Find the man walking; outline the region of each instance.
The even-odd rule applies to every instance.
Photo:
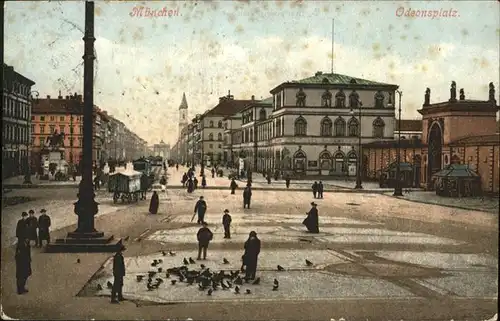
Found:
[[[228,239],[232,238],[230,236],[230,227],[232,220],[231,215],[230,217],[229,210],[225,208],[224,213],[222,220],[223,225],[224,229],[224,238]]]
[[[323,199],[323,195],[324,187],[322,181],[319,181],[318,188],[318,197],[319,199]]]
[[[125,275],[125,269],[124,258],[122,252],[126,249],[120,241],[120,246],[117,252],[114,256],[113,261],[113,272],[114,280],[111,293],[111,303],[117,303],[124,300],[122,293],[123,283],[123,279]]]
[[[207,205],[205,201],[203,196],[200,196],[200,197],[195,206],[194,213],[198,215],[198,219],[197,222],[198,224],[202,224],[205,222],[204,219],[205,214],[207,209]]]
[[[26,220],[27,228],[27,238],[29,242],[34,241],[35,241],[35,246],[38,246],[38,239],[37,232],[38,224],[38,220],[34,215],[34,210],[29,210],[29,216]]]
[[[243,197],[244,209],[246,206],[249,210],[250,209],[251,195],[252,197],[251,185],[249,182],[243,192]]]
[[[318,188],[318,183],[315,181],[312,186],[312,190],[314,198],[318,197],[317,196]]]
[[[49,229],[51,225],[51,221],[50,217],[46,214],[46,210],[42,209],[40,212],[41,214],[38,219],[38,226],[39,230],[38,235],[38,246],[42,248],[42,240],[46,240],[48,245],[50,242],[50,234]]]
[[[207,226],[207,222],[203,222],[203,227],[199,229],[199,230],[197,234],[198,245],[199,245],[198,255],[197,259],[201,261],[201,255],[203,251],[203,260],[206,260],[208,246],[210,241],[213,239],[213,234]]]
[[[24,242],[27,238],[27,224],[26,220],[28,216],[28,213],[26,212],[22,212],[22,218],[19,220],[18,220],[16,228],[16,236],[18,240],[17,242],[18,244]]]
[[[260,252],[261,244],[260,240],[257,238],[257,234],[255,231],[251,231],[248,240],[245,242],[244,247],[243,263],[246,267],[246,271],[245,280],[254,280],[256,275],[258,256]]]
[[[17,244],[15,256],[16,266],[16,274],[17,292],[19,295],[29,292],[26,288],[26,284],[27,280],[32,273],[31,266],[31,253],[30,249],[29,240],[25,239]]]

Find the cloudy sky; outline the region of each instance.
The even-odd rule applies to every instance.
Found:
[[[308,77],[318,71],[331,72],[331,20],[335,18],[335,41],[334,68],[336,73],[383,82],[398,84],[403,92],[403,118],[418,118],[426,86],[432,89],[432,102],[448,99],[450,81],[456,80],[458,88],[464,88],[467,98],[486,99],[488,95],[488,83],[492,81],[499,87],[499,17],[497,1],[456,1],[343,2],[329,1],[167,1],[133,2],[96,1],[95,29],[97,61],[95,72],[95,103],[124,122],[127,126],[150,143],[155,143],[162,139],[173,144],[177,138],[178,108],[184,91],[187,97],[190,117],[214,106],[220,97],[229,91],[238,99],[268,97],[270,89],[283,82]],[[42,96],[83,92],[83,56],[84,3],[59,1],[44,2],[14,1],[5,4],[5,62],[36,82],[35,88]],[[168,17],[136,17],[130,15],[136,7],[143,7],[143,15],[148,10],[177,9],[180,15]],[[437,10],[438,17],[411,17],[407,10]],[[444,17],[444,10],[453,17]]]

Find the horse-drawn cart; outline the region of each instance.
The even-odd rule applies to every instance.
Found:
[[[130,203],[139,201],[141,190],[141,177],[142,173],[134,171],[124,171],[122,172],[114,172],[109,175],[108,186],[108,191],[113,193],[113,202],[116,203],[121,199],[122,203],[126,202]]]

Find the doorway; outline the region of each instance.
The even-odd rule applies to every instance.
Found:
[[[432,175],[442,169],[442,131],[440,127],[436,122],[431,127],[428,138],[428,155],[427,180],[427,184],[432,188]]]

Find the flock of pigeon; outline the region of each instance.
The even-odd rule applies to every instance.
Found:
[[[154,259],[151,265],[157,271],[149,271],[147,275],[147,281],[146,286],[148,291],[152,291],[159,288],[161,284],[165,282],[159,274],[163,274],[165,279],[170,279],[171,286],[175,286],[179,282],[183,282],[190,286],[197,284],[200,291],[207,291],[207,295],[211,296],[213,292],[220,289],[225,290],[231,290],[236,294],[240,294],[243,283],[248,283],[251,281],[240,276],[240,270],[233,271],[229,270],[221,270],[217,272],[213,272],[203,264],[200,264],[199,268],[191,269],[188,266],[195,264],[197,262],[190,257],[189,259],[183,258],[183,266],[170,268],[163,272],[163,267],[156,267],[164,261],[161,259]],[[278,291],[279,287],[279,281],[275,278],[273,284],[272,291]],[[146,275],[136,275],[136,281],[140,284],[146,277]],[[260,276],[251,282],[254,285],[260,285]],[[285,268],[277,264],[277,271],[285,271]],[[110,289],[114,286],[109,280],[106,287]],[[313,263],[306,259],[305,261],[307,266],[313,266]],[[246,289],[244,294],[251,294],[251,289]],[[227,264],[231,263],[225,258],[223,258],[223,263]],[[168,254],[175,257],[175,252],[170,251]],[[97,286],[98,290],[104,289],[99,283]],[[164,257],[168,252],[162,251]],[[177,277],[177,279],[171,278],[171,275]]]

